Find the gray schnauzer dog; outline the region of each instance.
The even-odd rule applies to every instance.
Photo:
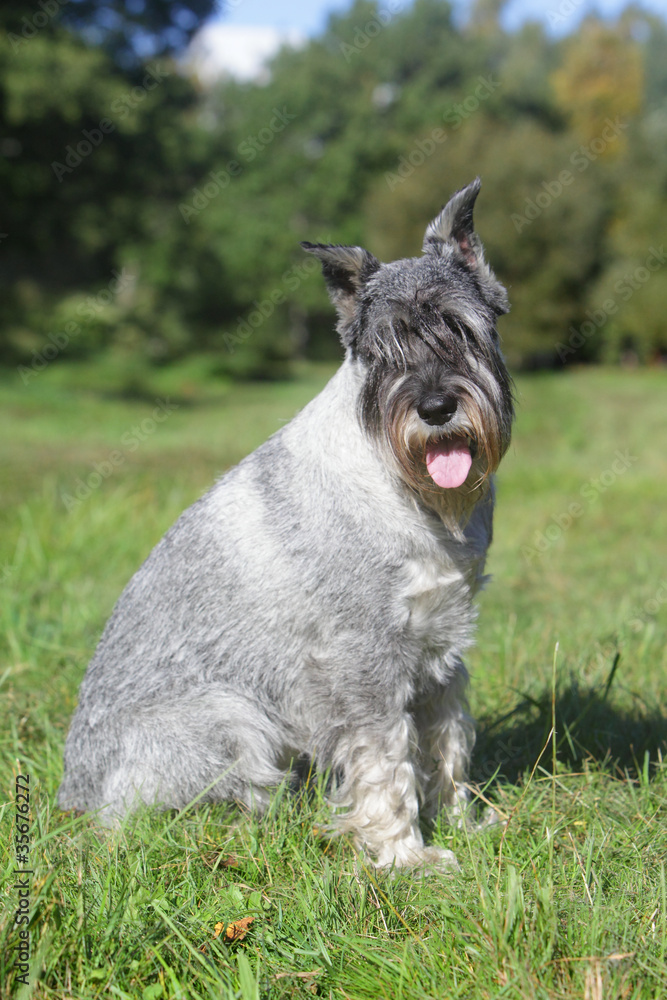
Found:
[[[85,677],[65,749],[65,772],[58,799],[62,809],[99,810],[102,821],[113,825],[139,803],[182,808],[193,800],[230,800],[262,810],[276,785],[294,773],[294,762],[305,757],[333,775],[334,831],[351,831],[357,845],[378,866],[456,867],[452,852],[424,845],[418,819],[444,808],[459,821],[467,801],[467,771],[475,734],[464,700],[468,676],[461,657],[472,641],[476,612],[473,604],[492,534],[493,473],[508,445],[513,412],[511,382],[501,354],[494,321],[508,309],[506,293],[486,263],[472,220],[479,178],[455,194],[426,230],[422,256],[384,264],[360,247],[303,243],[304,249],[318,257],[339,318],[338,329],[346,352],[343,364],[322,392],[280,431],[228,473],[175,523],[134,576],[120,598]]]

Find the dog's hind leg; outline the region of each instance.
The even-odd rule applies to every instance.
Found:
[[[141,803],[181,809],[199,796],[201,801],[236,801],[261,811],[267,804],[272,790],[285,777],[284,762],[290,760],[283,733],[255,701],[240,694],[215,690],[175,698],[171,704],[136,705],[92,723],[85,715],[74,720],[66,751],[66,776],[59,795],[61,808],[100,809],[100,821],[111,825]]]

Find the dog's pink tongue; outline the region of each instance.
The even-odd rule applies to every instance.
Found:
[[[440,488],[455,488],[461,486],[465,481],[471,468],[472,460],[469,447],[463,438],[453,438],[448,440],[443,440],[428,447],[426,451],[426,464],[429,475]]]

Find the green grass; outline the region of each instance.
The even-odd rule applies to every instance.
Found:
[[[99,394],[99,379],[55,365],[23,387],[14,374],[0,384],[2,698],[0,728],[4,798],[1,816],[4,876],[0,958],[0,995],[48,998],[242,998],[325,997],[358,1000],[441,998],[581,998],[603,1000],[664,997],[667,980],[667,785],[662,759],[667,723],[661,709],[665,690],[667,601],[665,372],[594,370],[519,379],[515,441],[501,468],[491,584],[482,596],[478,644],[471,656],[473,709],[480,726],[471,779],[508,823],[476,835],[438,825],[432,839],[458,853],[462,874],[421,880],[402,872],[396,878],[366,870],[347,841],[328,842],[316,834],[327,815],[318,786],[298,799],[281,792],[263,821],[210,805],[178,815],[142,814],[117,835],[103,836],[88,819],[61,815],[54,806],[64,738],[83,672],[114,601],[127,580],[175,517],[224,470],[292,416],[324,383],[326,370],[309,368],[295,382],[237,387],[166,379],[154,392],[180,405],[150,429],[155,400]],[[16,770],[31,774],[30,986],[22,987],[15,979],[14,778]],[[113,470],[77,504],[62,503],[117,451]],[[246,939],[228,944],[213,929],[253,915]]]

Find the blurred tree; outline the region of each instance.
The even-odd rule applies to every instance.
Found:
[[[604,234],[605,198],[594,176],[584,174],[563,187],[558,180],[559,167],[567,166],[572,138],[551,134],[538,124],[527,121],[515,126],[492,120],[481,108],[462,130],[448,132],[446,139],[422,162],[416,157],[412,171],[397,184],[391,173],[373,189],[366,206],[369,241],[384,259],[419,252],[426,224],[452,192],[472,180],[477,171],[484,180],[475,219],[489,260],[501,280],[508,285],[512,310],[500,323],[505,350],[512,365],[556,363],[555,342],[566,337],[569,326],[577,322],[584,305],[587,284],[599,271],[600,244]],[[543,185],[545,178],[556,196],[552,197]]]
[[[609,225],[604,255],[605,267],[589,293],[586,315],[595,322],[595,331],[588,330],[587,345],[595,357],[613,361],[619,358],[633,358],[642,362],[667,361],[667,329],[663,320],[667,310],[667,254],[656,219],[665,217],[667,209],[667,115],[654,112],[645,122],[633,129],[629,137],[628,163],[619,172],[615,195],[614,216]]]
[[[612,27],[590,16],[583,23],[576,35],[567,37],[563,43],[564,54],[561,66],[551,76],[557,101],[562,112],[585,142],[594,141],[601,135],[608,120],[619,120],[626,124],[638,114],[642,105],[644,89],[642,55],[639,45],[632,39],[627,23],[621,21]],[[622,137],[619,142],[607,146],[602,155],[617,155],[624,147],[626,141]]]
[[[40,12],[9,0],[0,15],[0,230],[0,360],[30,363],[69,329],[66,356],[113,350],[143,362],[165,364],[191,352],[208,352],[220,370],[237,376],[272,376],[300,354],[339,356],[331,308],[313,262],[297,245],[303,239],[364,244],[384,258],[418,252],[425,223],[452,191],[480,173],[484,184],[477,220],[492,264],[509,287],[513,310],[501,323],[508,354],[516,366],[618,358],[629,349],[648,361],[666,350],[661,321],[667,303],[666,270],[645,263],[652,246],[661,247],[657,225],[665,210],[667,163],[665,23],[630,7],[613,24],[590,17],[577,35],[555,41],[534,23],[510,33],[500,26],[501,0],[480,1],[463,24],[444,0],[420,0],[392,15],[384,4],[358,0],[301,49],[283,49],[271,62],[269,83],[226,80],[202,92],[166,54],[178,50],[209,5],[44,0]],[[628,275],[638,284],[630,297],[618,289]]]
[[[74,323],[78,332],[68,345],[68,356],[98,348],[115,338],[161,358],[197,343],[197,322],[216,323],[229,307],[218,265],[213,268],[210,249],[191,238],[177,211],[178,194],[206,174],[211,150],[210,137],[196,125],[196,94],[172,63],[161,60],[146,65],[138,84],[130,81],[101,49],[89,46],[70,33],[50,23],[15,53],[10,35],[0,37],[0,112],[4,137],[0,145],[0,210],[4,232],[0,340],[0,356],[8,360],[40,350],[49,334],[59,336],[53,322]],[[84,322],[84,295],[103,292],[117,270],[131,263],[136,273],[131,288],[125,288],[124,328],[116,310],[96,309],[93,322]],[[193,286],[192,273],[209,275],[204,288],[198,277]],[[211,300],[218,302],[215,316],[211,317]],[[179,316],[195,322],[191,331]]]
[[[508,0],[473,0],[468,18],[468,24],[470,28],[486,34],[497,35],[501,29],[500,23],[502,14],[508,4]]]
[[[101,47],[125,70],[140,69],[148,59],[177,54],[184,50],[193,34],[217,7],[215,0],[131,0],[71,0],[62,7],[61,22],[76,31],[89,44]]]
[[[644,102],[648,112],[663,108],[667,91],[667,61],[664,56],[667,49],[667,23],[658,17],[633,6],[623,15],[622,20],[634,38],[641,44],[643,57],[645,86]]]

